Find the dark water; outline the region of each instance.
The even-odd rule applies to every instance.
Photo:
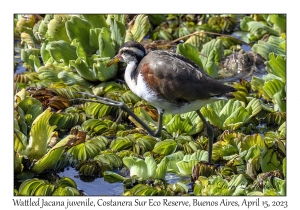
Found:
[[[68,170],[65,169],[64,172],[61,172],[57,174],[61,177],[65,176],[66,177],[72,178],[76,183],[79,190],[83,190],[85,195],[91,195],[110,196],[121,195],[123,192],[123,183],[109,183],[105,181],[103,177],[101,178],[91,179],[89,180],[85,177],[81,177],[78,175],[78,171],[71,167],[67,167]]]
[[[57,174],[61,177],[65,176],[66,177],[72,178],[76,183],[78,189],[84,191],[84,194],[90,196],[121,196],[124,191],[122,182],[116,183],[111,183],[104,181],[104,180],[103,176],[102,178],[88,179],[87,177],[83,177],[78,175],[78,171],[71,167],[67,167],[63,172]],[[166,178],[168,184],[173,184],[180,181],[184,182],[188,182],[190,179],[190,177],[182,177],[176,174],[172,173],[168,173],[165,178]]]
[[[26,71],[26,68],[23,67],[23,63],[21,59],[20,52],[21,54],[21,47],[22,49],[20,42],[20,40],[16,39],[14,41],[14,49],[15,53],[14,60],[15,61],[18,63],[17,67],[15,68],[15,72],[16,74],[20,74]]]

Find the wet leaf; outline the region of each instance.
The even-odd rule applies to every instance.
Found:
[[[19,190],[19,194],[23,196],[30,196],[34,195],[35,192],[38,188],[46,183],[44,180],[40,180],[36,178],[32,178],[34,179],[29,179],[25,181],[20,185]]]
[[[123,158],[123,163],[128,167],[130,171],[130,175],[131,177],[136,176],[143,180],[146,180],[148,175],[148,171],[147,166],[144,160],[138,158],[132,157],[127,157]]]
[[[87,54],[91,54],[95,52],[96,50],[97,49],[91,46],[90,47],[89,40],[90,35],[89,37],[90,30],[92,27],[92,25],[87,21],[76,16],[72,16],[72,18],[66,22],[66,29],[69,39],[73,41],[75,39],[78,41],[76,42],[80,42],[84,49],[84,50]]]
[[[117,51],[124,42],[125,37],[126,29],[125,25],[121,22],[115,19],[115,18],[111,21],[110,28],[111,34],[111,38],[114,44],[115,50]]]
[[[59,142],[50,150],[42,157],[36,162],[34,164],[31,170],[37,173],[41,173],[41,172],[52,168],[60,158],[63,154],[67,148],[69,148],[73,145],[76,140],[76,136],[72,135],[69,135],[63,139]]]
[[[124,177],[114,172],[110,171],[105,171],[104,174],[104,180],[110,183],[121,182],[122,182],[126,179]]]
[[[218,68],[219,62],[220,62],[223,55],[223,51],[222,42],[223,41],[214,39],[209,42],[203,45],[203,49],[201,51],[200,58],[204,69],[210,76],[214,78],[218,76]],[[207,57],[203,56],[201,55],[207,55]]]
[[[169,155],[173,153],[175,151],[177,147],[177,143],[173,140],[169,139],[166,139],[166,140],[159,142],[156,143],[153,150],[152,151],[152,152],[157,153],[161,155]]]
[[[35,159],[39,159],[45,154],[46,154],[48,142],[56,126],[50,126],[49,124],[49,120],[52,114],[51,115],[50,109],[47,109],[41,114],[33,121],[31,130],[30,131],[30,136],[28,144],[24,152],[24,154],[28,156],[31,160]]]
[[[180,54],[188,58],[196,64],[202,69],[203,69],[203,66],[201,61],[199,57],[199,53],[197,48],[194,46],[188,43],[183,43],[185,44],[178,44],[177,46],[176,53]]]
[[[190,175],[192,174],[192,170],[195,165],[200,161],[196,160],[193,160],[185,161],[183,160],[176,163],[176,164],[181,175]]]
[[[105,16],[102,14],[81,14],[82,17],[89,22],[92,26],[92,28],[98,28],[107,27],[106,20],[105,21]]]
[[[274,53],[270,53],[269,56],[270,59],[266,63],[267,68],[266,69],[268,72],[269,73],[273,74],[277,76],[283,80],[285,83],[286,79],[286,59],[279,55],[275,57],[275,55]]]
[[[67,34],[66,29],[65,23],[72,17],[68,15],[54,15],[54,18],[51,20],[50,21],[48,25],[48,34],[56,41],[62,40],[68,43],[70,43],[70,40]]]
[[[284,49],[280,47],[280,44],[285,43],[286,41],[280,37],[270,36],[268,41],[266,42],[259,40],[258,43],[253,45],[252,50],[257,53],[261,55],[265,60],[269,60],[269,54],[272,53],[285,57],[286,55],[286,53]]]
[[[140,42],[141,42],[144,37],[145,37],[148,32],[150,28],[150,24],[148,18],[148,16],[143,14],[144,15],[137,15],[134,21],[134,23],[130,30],[133,35],[135,41]]]
[[[53,41],[49,43],[46,47],[46,50],[48,50],[51,56],[56,62],[60,63],[64,63],[64,65],[69,65],[69,61],[71,60],[75,60],[77,57],[76,51],[76,47],[75,47],[71,45],[65,41],[61,40],[57,41]]]

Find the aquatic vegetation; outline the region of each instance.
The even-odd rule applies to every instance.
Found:
[[[69,15],[48,14],[44,15],[15,15],[14,26],[14,36],[21,41],[20,57],[25,71],[14,75],[14,154],[15,195],[37,196],[76,195],[84,195],[77,188],[76,181],[68,177],[58,177],[57,173],[67,167],[73,167],[79,177],[102,178],[109,183],[122,183],[124,190],[123,196],[177,195],[236,196],[285,196],[287,167],[286,156],[286,91],[286,16],[274,14],[252,15],[219,15],[145,14],[132,16],[119,14],[87,14]],[[163,129],[161,138],[155,138],[148,135],[137,121],[117,107],[101,103],[98,99],[101,97],[124,103],[140,118],[154,130],[157,126],[158,112],[152,105],[142,100],[129,89],[123,78],[124,66],[115,64],[105,68],[106,64],[116,53],[121,45],[130,40],[134,40],[143,44],[148,51],[155,49],[167,50],[181,54],[188,58],[214,78],[221,79],[235,87],[238,91],[232,94],[231,99],[218,101],[201,108],[201,113],[213,127],[215,135],[212,158],[214,164],[208,164],[208,141],[206,128],[196,112],[175,115],[167,114],[162,117]],[[167,176],[171,174],[183,178],[169,184]],[[44,177],[50,173],[55,177]],[[247,52],[240,50],[247,46]]]

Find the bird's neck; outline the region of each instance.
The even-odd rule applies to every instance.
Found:
[[[137,62],[133,61],[131,61],[127,63],[127,66],[125,71],[124,78],[127,84],[131,90],[134,90],[137,82],[137,70],[136,72],[137,66]]]

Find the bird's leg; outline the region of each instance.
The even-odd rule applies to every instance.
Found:
[[[81,92],[78,93],[94,98],[98,99],[97,100],[89,99],[80,99],[80,100],[84,101],[93,102],[98,102],[108,105],[112,106],[116,106],[120,108],[124,111],[126,112],[132,117],[152,136],[156,137],[160,137],[161,135],[162,123],[162,119],[163,111],[161,112],[159,112],[158,125],[158,126],[157,130],[153,130],[143,121],[128,107],[122,102],[112,100],[108,98],[101,97],[87,93]],[[73,99],[77,101],[78,99]]]
[[[197,110],[196,112],[199,116],[205,125],[207,129],[208,138],[209,138],[208,155],[209,155],[208,157],[208,161],[211,165],[212,163],[212,151],[214,136],[213,128],[209,125],[205,118],[201,113],[200,110]]]
[[[158,115],[159,113],[158,120],[158,125],[157,129],[153,134],[153,136],[158,137],[162,136],[161,135],[162,127],[162,121],[164,110],[158,110]]]

